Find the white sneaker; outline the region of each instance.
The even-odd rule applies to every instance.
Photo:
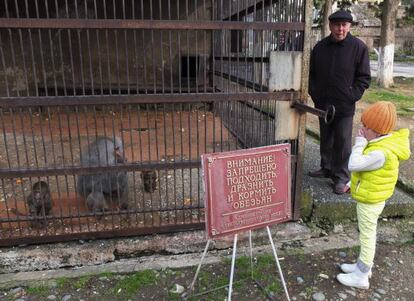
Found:
[[[355,270],[357,265],[356,263],[351,264],[343,263],[345,264],[341,264],[341,267],[340,265],[341,270],[345,273],[351,273]],[[368,277],[371,278],[372,274],[372,270],[371,268],[368,274]]]
[[[337,279],[341,284],[352,287],[363,289],[369,289],[369,283],[368,274],[369,272],[365,273],[361,272],[357,266],[354,271],[350,273],[340,274],[337,275]]]

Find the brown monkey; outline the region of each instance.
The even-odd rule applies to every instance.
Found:
[[[52,208],[52,201],[49,187],[47,183],[43,181],[38,181],[33,184],[31,192],[27,198],[27,202],[29,209],[30,215],[34,217],[41,217],[45,218],[50,212]],[[46,219],[40,220],[32,222],[34,226],[45,226]]]

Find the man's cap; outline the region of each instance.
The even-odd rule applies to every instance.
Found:
[[[386,101],[379,101],[369,106],[369,107],[364,110],[361,116],[361,120],[364,125],[369,128],[382,135],[387,134],[395,128],[397,119],[396,107],[393,103]]]
[[[353,19],[351,14],[348,12],[344,10],[338,10],[329,16],[329,18],[328,18],[330,22],[341,22],[343,21],[352,23]]]

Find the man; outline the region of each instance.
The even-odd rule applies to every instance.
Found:
[[[352,145],[352,132],[353,118],[355,111],[355,104],[362,96],[364,92],[369,86],[371,78],[367,45],[349,33],[352,22],[352,15],[342,9],[329,16],[329,26],[331,34],[317,43],[312,51],[310,61],[309,91],[316,108],[326,110],[328,106],[333,105],[336,111],[332,124],[325,124],[322,118],[319,119],[320,133],[320,152],[321,160],[320,169],[309,173],[311,177],[330,177],[334,182],[334,193],[341,194],[348,192],[350,188],[346,185],[349,181],[350,175],[348,168],[348,163]]]

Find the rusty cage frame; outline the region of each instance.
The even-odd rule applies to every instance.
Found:
[[[200,157],[201,153],[223,151],[274,144],[275,106],[276,101],[306,101],[306,87],[310,1],[300,0],[75,0],[0,0],[0,246],[160,233],[204,228],[203,193]],[[129,187],[128,208],[122,210],[114,200],[105,212],[90,212],[76,190],[76,178],[80,175],[110,173],[127,173]],[[269,51],[303,51],[302,87],[300,91],[268,91]],[[127,161],[95,166],[83,166],[78,159],[84,149],[99,136],[118,137],[122,140]],[[290,141],[292,148],[292,199],[295,219],[299,217],[304,132],[302,115],[298,138]],[[41,180],[46,181],[51,191],[53,208],[50,214],[31,215],[26,200],[33,184]],[[155,189],[146,191],[143,173],[155,171]],[[36,225],[35,221],[44,221],[43,226]]]

